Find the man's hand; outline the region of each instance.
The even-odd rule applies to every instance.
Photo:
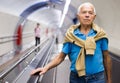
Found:
[[[32,70],[30,74],[33,75],[41,75],[47,72],[47,69],[45,68],[39,68]]]

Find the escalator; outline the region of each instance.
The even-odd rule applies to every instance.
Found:
[[[43,44],[39,45],[33,49],[31,50],[22,57],[15,63],[7,69],[0,73],[0,83],[24,83],[22,82],[26,83],[30,83],[29,80],[31,79],[35,80],[30,76],[30,72],[33,68],[34,69],[39,66],[40,67],[44,66],[46,63],[47,65],[47,63],[51,57],[50,54],[51,56],[50,52],[51,53],[55,42],[55,38],[53,37],[49,37],[51,38],[46,39]],[[39,47],[40,49],[37,53],[36,51]],[[37,78],[38,77],[34,78],[37,79]],[[35,82],[30,82],[33,83]]]

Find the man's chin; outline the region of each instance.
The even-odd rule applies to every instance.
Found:
[[[91,23],[86,23],[83,25],[87,26],[91,26],[93,24]]]

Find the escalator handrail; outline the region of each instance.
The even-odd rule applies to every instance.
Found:
[[[120,56],[118,56],[118,55],[111,52],[108,53],[110,53],[110,57],[120,63]]]
[[[50,60],[50,56],[49,56],[52,51],[53,46],[55,42],[55,38],[53,43],[52,41],[52,44],[49,49],[47,55],[45,59],[47,60],[44,60],[43,65],[42,63],[42,67],[46,65],[49,61]],[[42,81],[43,75],[41,76],[39,76],[39,78],[37,82],[39,81],[40,83]]]
[[[52,42],[51,44],[50,42],[47,52],[43,55],[47,55],[43,57],[45,57],[43,63],[42,64],[37,66],[38,68],[38,66],[41,67],[42,67],[47,64],[50,59],[50,54],[52,51],[53,46],[55,42],[55,38]],[[38,82],[42,81],[43,75],[35,75],[33,80],[32,77],[29,79],[27,83],[40,83]]]
[[[48,39],[43,40],[43,42],[39,45],[34,48],[28,52],[21,58],[13,65],[5,71],[3,72],[2,73],[1,75],[0,73],[0,80],[4,78],[6,76],[18,65],[23,61],[33,52],[34,52],[34,50],[41,46],[44,42],[45,42],[50,38],[46,38]]]

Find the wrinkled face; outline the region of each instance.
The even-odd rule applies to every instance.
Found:
[[[81,7],[80,11],[77,15],[77,16],[79,20],[81,25],[91,25],[95,18],[96,17],[93,6],[91,5],[85,5]]]

